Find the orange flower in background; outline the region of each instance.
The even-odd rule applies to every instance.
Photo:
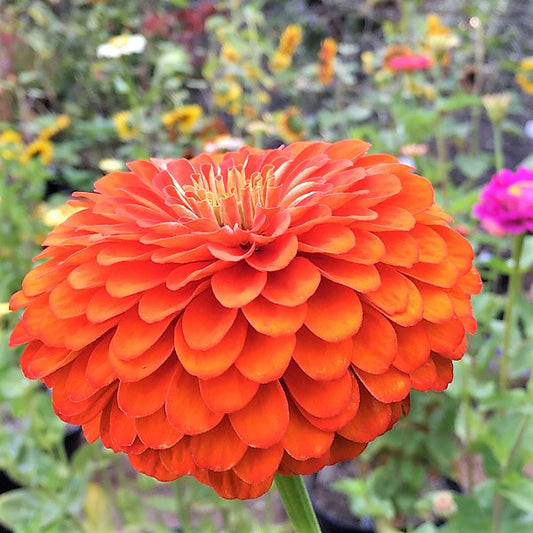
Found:
[[[263,494],[271,485],[274,474],[307,474],[360,454],[368,442],[390,429],[408,407],[410,390],[444,390],[452,378],[452,362],[464,354],[467,333],[476,330],[469,297],[480,290],[480,279],[472,263],[473,251],[465,239],[449,227],[450,218],[435,205],[431,184],[389,155],[366,155],[368,145],[356,139],[333,143],[301,142],[274,150],[243,149],[223,154],[202,154],[192,159],[137,161],[129,164],[130,172],[113,172],[96,181],[94,193],[76,193],[72,206],[81,209],[51,232],[39,257],[47,260],[30,271],[11,301],[11,309],[27,308],[11,336],[11,345],[27,344],[20,363],[27,378],[41,379],[51,390],[55,412],[66,422],[81,425],[89,442],[99,438],[111,450],[125,452],[136,469],[164,481],[191,474],[226,498],[251,498]]]
[[[318,56],[319,60],[319,80],[322,84],[327,85],[331,82],[335,73],[334,64],[334,60],[337,53],[337,42],[332,38],[327,38],[322,41]]]

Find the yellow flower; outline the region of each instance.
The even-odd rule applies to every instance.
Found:
[[[295,50],[302,41],[302,29],[300,25],[290,24],[284,31],[281,37],[278,49],[279,53],[291,56],[293,55]]]
[[[214,103],[219,107],[225,109],[232,114],[236,113],[240,108],[240,99],[242,95],[242,88],[240,84],[233,80],[225,80],[217,89],[217,91],[214,96]]]
[[[45,140],[49,139],[60,131],[65,129],[69,126],[70,122],[70,117],[65,114],[60,114],[56,119],[53,124],[43,129],[38,135],[38,139]]]
[[[162,117],[162,121],[167,129],[172,129],[176,124],[181,133],[190,133],[203,113],[202,107],[196,104],[192,104],[190,105],[186,105],[163,114]]]
[[[23,140],[21,134],[14,130],[4,130],[0,135],[0,158],[6,160],[10,160],[15,159],[22,148],[23,144]]]
[[[516,75],[516,80],[524,92],[528,94],[533,94],[533,57],[526,57],[521,60],[519,69]]]
[[[500,124],[507,114],[508,108],[512,99],[512,93],[496,93],[494,94],[489,94],[482,96],[481,100],[490,120],[493,124]]]
[[[231,63],[236,63],[240,60],[240,55],[234,46],[226,43],[222,47],[220,53],[221,57]]]
[[[367,74],[372,74],[375,70],[375,56],[373,52],[369,51],[365,51],[361,53],[361,59],[363,72]]]
[[[121,140],[128,140],[133,138],[140,133],[140,128],[134,124],[133,120],[133,116],[131,111],[124,110],[118,112],[113,115],[113,119],[118,135]]]
[[[24,165],[27,164],[32,157],[38,154],[41,162],[44,165],[48,165],[52,159],[53,153],[53,145],[51,141],[44,139],[37,139],[28,145],[27,145],[24,151],[19,158],[20,163]]]
[[[53,208],[49,208],[45,205],[43,206],[41,205],[39,210],[40,217],[44,224],[49,227],[54,227],[63,222],[69,217],[81,209],[80,207],[74,207],[68,203]]]
[[[292,60],[292,56],[288,54],[283,53],[278,50],[274,54],[269,61],[269,65],[271,72],[276,73],[282,72],[288,68],[291,64]]]
[[[4,316],[10,313],[9,304],[8,302],[0,302],[0,317]]]
[[[99,161],[98,166],[102,171],[107,173],[124,170],[124,166],[123,162],[117,159],[113,158],[104,158]]]
[[[277,121],[279,132],[283,140],[290,143],[298,141],[303,139],[305,134],[305,127],[299,108],[292,106],[279,114]]]

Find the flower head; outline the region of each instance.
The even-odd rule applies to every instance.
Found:
[[[176,125],[181,133],[190,133],[199,120],[203,113],[202,107],[197,104],[191,104],[173,109],[173,110],[163,114],[162,119],[163,124],[169,129],[172,129]]]
[[[97,57],[104,58],[118,58],[125,55],[138,54],[142,53],[144,51],[146,44],[146,39],[143,35],[137,34],[129,35],[131,34],[122,34],[112,38],[107,42],[99,46],[97,50]]]
[[[533,94],[533,57],[526,57],[521,60],[519,69],[516,74],[516,80],[524,92],[529,94]]]
[[[473,214],[480,220],[483,227],[487,232],[496,235],[503,235],[509,233],[516,234],[526,232],[533,232],[533,170],[521,166],[515,173],[507,168],[494,175],[482,191],[479,203],[473,207]]]
[[[119,137],[122,140],[129,140],[136,137],[140,132],[140,128],[135,124],[134,117],[131,111],[126,110],[122,110],[114,114],[112,118]]]
[[[302,36],[303,34],[301,25],[292,24],[287,26],[282,35],[280,41],[278,49],[280,53],[292,56],[299,45],[302,41]]]
[[[23,149],[23,140],[22,135],[18,132],[14,130],[9,129],[1,132],[0,135],[0,158],[5,160],[9,160],[16,159],[19,155]]]
[[[334,62],[338,47],[336,40],[330,37],[328,37],[322,41],[318,56],[319,61],[318,70],[319,70],[318,75],[319,80],[322,84],[327,85],[331,82],[335,73]]]
[[[480,289],[480,279],[472,263],[473,251],[465,239],[449,227],[449,218],[435,205],[431,185],[389,155],[367,155],[368,144],[354,139],[335,143],[302,142],[270,151],[244,147],[233,153],[129,163],[129,172],[113,172],[96,181],[94,193],[76,193],[72,205],[81,209],[51,232],[39,257],[48,259],[30,271],[11,301],[12,309],[27,308],[11,337],[11,345],[27,344],[20,362],[26,377],[40,379],[51,389],[55,412],[65,421],[81,425],[89,442],[99,437],[107,448],[127,453],[134,468],[164,481],[191,474],[227,498],[252,498],[270,488],[274,474],[313,473],[326,465],[356,457],[370,441],[391,428],[408,406],[410,390],[444,390],[452,378],[452,361],[463,356],[467,333],[475,330],[469,296]]]
[[[20,163],[24,165],[28,163],[30,159],[37,155],[39,155],[40,162],[44,165],[48,165],[52,159],[53,153],[53,145],[51,141],[46,139],[42,139],[38,138],[27,145],[22,153],[19,158]]]
[[[408,54],[404,55],[393,56],[388,62],[389,68],[394,71],[414,71],[428,69],[431,65],[431,60],[428,56],[417,54]]]
[[[482,96],[481,100],[484,107],[491,122],[495,124],[500,124],[506,116],[512,100],[512,93],[495,93],[493,94],[489,94]]]
[[[279,134],[284,141],[289,142],[295,142],[303,139],[305,134],[305,125],[299,108],[295,106],[291,106],[280,113],[277,117],[277,125],[279,130]]]

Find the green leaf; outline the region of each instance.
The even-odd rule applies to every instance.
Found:
[[[529,514],[533,514],[533,480],[526,477],[516,472],[509,472],[502,481],[499,492],[516,507]]]
[[[467,107],[479,107],[481,104],[480,97],[467,93],[457,93],[449,97],[441,99],[437,104],[438,109],[441,111],[453,111]]]
[[[488,170],[491,163],[491,155],[481,153],[474,156],[466,154],[460,154],[456,156],[455,161],[459,169],[467,178],[476,179],[485,174]]]

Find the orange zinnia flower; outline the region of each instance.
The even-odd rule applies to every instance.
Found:
[[[30,272],[11,301],[11,309],[28,308],[11,336],[11,345],[27,344],[20,363],[27,377],[40,379],[51,389],[55,412],[65,421],[81,425],[89,442],[100,437],[106,447],[127,453],[135,469],[164,481],[191,474],[226,498],[251,498],[263,494],[271,485],[274,474],[308,474],[330,464],[358,456],[369,441],[390,429],[408,407],[410,390],[443,390],[452,379],[452,362],[464,354],[467,333],[475,330],[469,296],[480,289],[480,279],[472,263],[473,251],[465,239],[449,227],[449,218],[435,205],[431,184],[389,155],[365,155],[369,145],[354,139],[335,143],[301,142],[271,151],[245,147],[236,152],[191,158],[130,162],[130,172],[113,172],[96,181],[94,193],[76,193],[72,205],[80,209],[52,231],[39,258],[48,259]]]

